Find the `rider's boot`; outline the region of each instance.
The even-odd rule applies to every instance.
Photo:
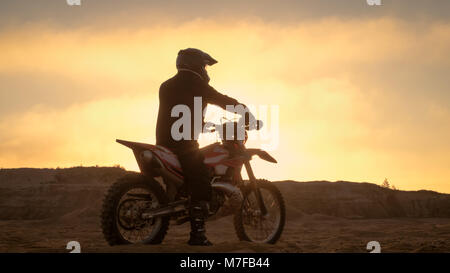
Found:
[[[205,233],[205,221],[208,216],[209,211],[208,207],[208,203],[206,201],[197,202],[192,204],[189,210],[191,227],[190,238],[188,242],[189,245],[205,246],[209,246],[213,244],[207,239]]]

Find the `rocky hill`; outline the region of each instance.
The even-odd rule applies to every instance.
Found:
[[[65,217],[98,217],[103,197],[109,185],[127,172],[123,169],[112,167],[77,167],[65,169],[0,169],[0,220],[26,220]],[[337,217],[350,218],[360,218],[425,217],[450,217],[450,195],[429,191],[404,191],[388,189],[369,183],[315,181],[308,182],[282,181],[275,182],[282,192],[286,201],[288,218],[295,218],[313,214],[319,214]]]

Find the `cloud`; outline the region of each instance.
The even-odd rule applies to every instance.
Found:
[[[224,18],[235,20],[254,18],[260,18],[267,22],[295,23],[300,21],[321,19],[333,17],[341,19],[370,19],[384,17],[391,17],[409,21],[426,20],[443,20],[448,21],[448,10],[450,10],[450,3],[446,0],[435,0],[431,2],[420,0],[382,0],[382,6],[368,6],[366,0],[350,0],[346,1],[324,0],[235,0],[221,1],[199,0],[155,0],[151,1],[137,0],[82,0],[82,5],[74,7],[67,5],[65,0],[41,0],[37,1],[15,0],[2,0],[0,14],[0,25],[19,24],[27,24],[42,21],[50,21],[61,27],[99,26],[97,25],[120,27],[151,22],[156,24],[169,22],[180,24],[197,19],[211,19]]]
[[[149,125],[155,125],[157,109],[157,99],[154,95],[137,97],[129,96],[122,96],[111,99],[102,99],[82,104],[73,105],[63,110],[54,110],[43,107],[36,107],[20,114],[14,115],[0,122],[0,166],[4,167],[15,166],[63,167],[78,165],[113,165],[119,163],[128,167],[135,167],[131,157],[124,153],[126,149],[120,149],[119,145],[114,142],[116,138],[129,138],[137,141],[154,142],[154,128]]]
[[[114,137],[147,142],[153,142],[159,84],[173,74],[175,54],[180,48],[195,46],[204,49],[220,61],[209,70],[215,87],[248,104],[274,104],[280,106],[280,146],[274,153],[281,165],[269,167],[256,161],[256,172],[271,179],[337,179],[381,181],[387,176],[399,188],[410,189],[425,188],[448,191],[448,174],[450,123],[448,81],[450,62],[450,24],[440,21],[408,22],[393,18],[367,19],[328,19],[300,22],[293,24],[268,23],[261,20],[244,20],[236,21],[199,19],[176,25],[139,25],[117,29],[75,28],[63,30],[50,24],[23,26],[13,30],[3,30],[0,40],[0,77],[4,83],[0,88],[0,163],[1,167],[38,166],[63,166],[83,164],[119,164],[136,168],[129,150],[114,143]]]

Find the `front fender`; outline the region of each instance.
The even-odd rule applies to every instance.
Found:
[[[260,157],[262,159],[272,163],[277,163],[276,159],[272,157],[269,153],[263,150],[259,149],[246,149],[246,153],[250,158],[254,155],[256,155]]]

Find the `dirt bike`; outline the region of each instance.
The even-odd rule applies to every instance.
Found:
[[[162,242],[167,232],[170,222],[179,225],[189,221],[188,209],[189,199],[180,164],[175,154],[165,147],[160,146],[122,140],[115,140],[119,143],[131,148],[136,159],[141,172],[128,174],[116,181],[110,188],[105,197],[101,215],[101,225],[104,236],[109,245],[133,243],[158,244]],[[258,156],[262,159],[274,163],[278,162],[265,151],[260,149],[249,149],[245,147],[245,143],[248,138],[247,130],[253,129],[240,121],[227,121],[219,125],[209,124],[210,132],[221,131],[221,136],[232,136],[221,138],[219,142],[200,148],[205,157],[204,162],[210,170],[211,176],[212,196],[209,206],[209,219],[215,219],[233,214],[234,227],[238,238],[243,241],[247,241],[274,244],[281,236],[285,223],[285,206],[283,197],[278,188],[272,183],[266,180],[257,179],[254,174],[250,162],[253,156]],[[242,166],[246,169],[249,180],[243,180],[241,174]],[[238,136],[239,128],[244,128],[245,136],[241,141]],[[262,126],[262,122],[258,121],[257,130]]]

